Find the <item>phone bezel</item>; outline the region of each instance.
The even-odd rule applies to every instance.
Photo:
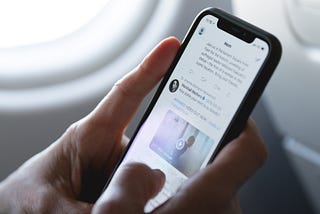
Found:
[[[271,34],[255,26],[240,19],[217,8],[207,8],[200,12],[193,22],[186,35],[175,57],[166,74],[163,78],[148,107],[138,125],[128,145],[104,188],[107,188],[115,172],[123,160],[140,129],[150,114],[164,88],[175,68],[190,40],[202,18],[207,15],[212,15],[216,17],[220,20],[226,21],[246,32],[265,41],[269,47],[269,52],[264,62],[257,73],[246,94],[240,104],[236,112],[217,146],[208,163],[212,162],[221,149],[229,142],[235,138],[241,133],[254,107],[257,102],[280,60],[282,49],[279,40]]]

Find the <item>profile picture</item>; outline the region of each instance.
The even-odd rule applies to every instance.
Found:
[[[205,28],[203,27],[201,27],[198,32],[199,35],[203,35],[203,34],[205,30]]]
[[[191,176],[199,170],[204,160],[207,156],[211,148],[216,145],[213,139],[212,139],[181,117],[169,109],[164,117],[160,125],[149,146],[149,148],[158,154],[161,158],[165,160],[174,167],[182,173],[189,177]]]
[[[176,92],[179,86],[179,81],[177,79],[173,79],[175,80],[172,80],[169,86],[169,91],[173,93]]]

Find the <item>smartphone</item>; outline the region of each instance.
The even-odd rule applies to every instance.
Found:
[[[219,9],[210,8],[204,10],[196,17],[185,38],[178,53],[158,89],[129,144],[127,149],[118,166],[130,162],[141,162],[146,164],[150,167],[159,169],[166,174],[166,181],[163,189],[157,196],[149,201],[145,208],[147,213],[164,202],[174,194],[183,182],[213,161],[218,152],[229,142],[240,134],[243,129],[250,114],[270,78],[280,59],[281,53],[281,45],[276,37]]]

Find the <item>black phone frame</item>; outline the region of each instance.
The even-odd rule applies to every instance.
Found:
[[[217,146],[208,163],[209,165],[225,145],[237,137],[242,132],[251,113],[263,92],[279,62],[281,57],[282,49],[280,41],[273,35],[249,23],[223,11],[223,10],[216,8],[206,8],[198,14],[188,31],[175,57],[166,74],[163,78],[156,92],[142,118],[121,158],[117,164],[112,174],[105,185],[104,190],[106,189],[112,178],[115,172],[123,160],[140,129],[150,114],[164,88],[175,68],[190,40],[202,18],[207,15],[212,15],[218,18],[218,27],[221,28],[222,25],[219,25],[219,21],[223,21],[224,25],[226,22],[237,29],[233,32],[228,28],[222,27],[225,30],[229,33],[249,43],[253,41],[251,36],[259,38],[267,43],[269,47],[269,52],[264,62],[257,73],[246,94],[240,104],[236,112]]]

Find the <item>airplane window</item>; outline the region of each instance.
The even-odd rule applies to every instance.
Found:
[[[177,32],[176,28],[183,18],[182,14],[184,10],[185,0],[90,0],[81,0],[57,1],[54,7],[53,1],[41,0],[32,0],[28,1],[12,0],[8,3],[0,0],[0,106],[0,110],[11,112],[23,109],[32,111],[36,109],[53,108],[57,106],[64,106],[84,100],[103,96],[112,87],[113,83],[136,66],[155,44],[173,32]],[[16,14],[24,14],[15,20],[11,20],[13,16],[9,14],[7,18],[1,18],[1,10],[3,5],[8,8],[3,10],[14,10]],[[1,25],[8,25],[7,30],[12,30],[8,36],[1,41],[3,29]],[[31,13],[30,3],[36,3],[43,8]],[[52,14],[51,18],[45,18],[45,13]],[[83,12],[85,6],[89,8],[87,12]],[[65,22],[63,26],[55,26]],[[91,2],[94,6],[89,9]],[[83,8],[76,8],[79,4]],[[21,30],[13,34],[14,30]],[[11,26],[15,23],[20,26]],[[65,8],[61,10],[58,5]],[[14,37],[19,38],[13,42]],[[36,19],[43,16],[42,20]],[[36,36],[30,36],[33,32]],[[78,16],[80,20],[75,20]],[[185,23],[186,26],[191,23]]]
[[[50,41],[61,37],[71,33],[78,29],[88,22],[97,15],[110,0],[67,0],[69,1],[59,0],[52,1],[50,0],[30,0],[26,1],[16,0],[12,0],[8,1],[0,1],[0,27],[1,31],[0,44],[0,48],[7,48]]]
[[[18,89],[40,87],[74,80],[96,71],[113,61],[132,44],[144,29],[159,1],[153,0],[134,0],[130,1],[122,0],[70,0],[66,1],[60,0],[51,1],[47,0],[31,0],[27,1],[11,0],[9,1],[0,1],[0,29],[1,33],[0,42],[0,88],[11,89]]]

